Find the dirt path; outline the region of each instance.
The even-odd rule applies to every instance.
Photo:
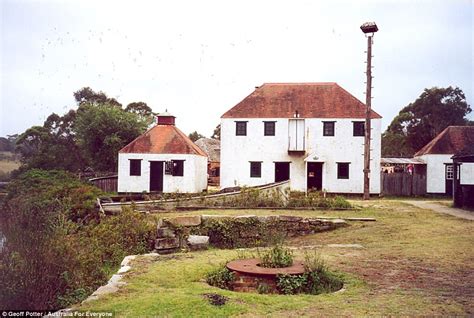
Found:
[[[448,214],[457,217],[469,220],[474,220],[474,212],[472,212],[456,208],[447,207],[437,203],[436,202],[426,201],[405,200],[401,202],[410,204],[423,209],[430,209],[436,212]]]

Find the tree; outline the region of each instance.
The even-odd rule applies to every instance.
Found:
[[[153,113],[152,109],[144,102],[132,102],[126,106],[125,111],[128,112],[133,113],[139,116],[141,120],[146,122],[148,127],[149,126],[155,121],[155,113]]]
[[[96,92],[89,87],[85,87],[73,93],[75,99],[78,105],[80,106],[87,103],[92,104],[103,104],[107,103],[107,104],[121,108],[123,105],[113,98],[109,98],[103,91]]]
[[[188,135],[188,136],[191,140],[192,141],[194,142],[201,138],[206,137],[200,134],[196,131],[193,132]]]
[[[211,137],[211,138],[219,140],[221,139],[221,125],[219,125],[221,124],[217,125],[213,132],[212,136]]]
[[[467,104],[465,96],[462,90],[457,87],[455,88],[451,87],[441,88],[435,87],[425,90],[414,102],[403,108],[393,120],[382,136],[382,156],[411,156],[438,135],[442,130],[451,125],[466,125],[470,122],[464,117],[471,112],[470,105]]]
[[[77,136],[77,142],[89,164],[95,169],[101,171],[117,171],[117,159],[119,150],[146,130],[146,122],[140,120],[138,115],[128,112],[109,104],[84,104],[79,108],[74,126],[74,130]]]
[[[71,171],[76,171],[84,169],[84,160],[78,147],[75,141],[75,136],[72,129],[76,114],[72,109],[62,117],[54,113],[49,116],[42,126],[34,126],[22,133],[16,142],[16,149],[21,155],[24,166],[23,169],[39,168],[44,169],[61,169]]]

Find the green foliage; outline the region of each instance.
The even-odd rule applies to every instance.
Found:
[[[303,292],[306,284],[306,275],[296,275],[284,274],[280,274],[278,275],[277,276],[277,286],[280,292],[284,294],[297,294]]]
[[[154,223],[150,224],[142,215],[126,210],[122,214],[108,217],[100,217],[94,204],[100,190],[82,183],[66,172],[37,170],[33,169],[21,175],[8,186],[8,193],[0,213],[0,232],[6,236],[6,242],[0,254],[0,284],[2,288],[0,295],[0,308],[21,309],[27,308],[40,310],[56,309],[81,300],[106,281],[110,268],[116,267],[125,255],[141,253],[151,248],[150,242],[154,229]]]
[[[277,244],[269,250],[263,252],[260,256],[261,261],[260,266],[264,267],[273,268],[279,268],[288,267],[293,264],[293,255],[292,251],[287,248],[284,248],[281,244]]]
[[[317,294],[333,292],[342,288],[343,282],[340,277],[329,271],[323,260],[321,258],[319,254],[315,252],[314,254],[305,254],[305,273],[300,275],[293,275],[283,274],[277,276],[277,286],[280,292],[284,294],[291,294],[306,293],[315,295]]]
[[[261,222],[255,217],[249,217],[245,218],[234,218],[212,219],[206,220],[200,229],[194,229],[192,234],[208,235],[210,237],[209,242],[214,246],[221,248],[233,248],[240,247],[263,246],[273,242],[275,237],[281,236],[279,229],[271,222]]]
[[[403,108],[393,120],[382,136],[382,156],[411,156],[439,134],[442,130],[451,125],[465,125],[469,123],[465,116],[471,112],[470,105],[467,104],[463,91],[459,88],[450,87],[442,88],[435,87],[425,90],[414,102]]]
[[[232,290],[232,284],[235,279],[235,274],[231,271],[226,268],[225,265],[223,265],[207,273],[206,277],[206,281],[209,285],[214,286],[219,288]]]
[[[116,171],[117,151],[142,133],[153,121],[153,114],[148,106],[142,102],[128,104],[126,110],[121,109],[121,104],[113,98],[109,98],[102,92],[94,92],[89,86],[73,93],[78,106],[78,110],[71,110],[61,117],[54,113],[49,116],[42,126],[33,126],[20,135],[16,141],[16,151],[22,155],[23,171],[33,168],[37,168],[50,170],[61,169],[73,172],[81,171],[90,166],[99,171]]]
[[[77,143],[88,162],[93,168],[99,171],[116,171],[117,167],[118,151],[127,144],[144,132],[147,126],[146,122],[140,121],[139,116],[133,113],[127,112],[115,106],[108,104],[101,104],[97,105],[89,104],[82,104],[78,110],[74,128],[77,139]]]
[[[263,191],[259,189],[255,188],[250,188],[242,187],[240,194],[232,196],[228,198],[224,201],[217,201],[213,203],[220,206],[240,207],[242,208],[267,207],[285,207],[285,201],[282,194],[277,190],[275,189],[271,191]]]
[[[196,131],[193,132],[188,135],[188,136],[190,140],[194,142],[200,139],[201,138],[206,137],[200,134]]]
[[[290,199],[287,206],[290,207],[307,207],[320,208],[343,209],[349,209],[353,206],[346,200],[340,196],[331,197],[333,196],[326,196],[322,193],[317,191],[309,192],[307,194],[304,192],[295,192],[290,193]]]

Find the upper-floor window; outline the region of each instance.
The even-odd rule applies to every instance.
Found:
[[[140,176],[141,174],[141,159],[129,159],[130,166],[129,169],[129,175],[132,176]]]
[[[334,136],[335,134],[335,122],[323,122],[323,136]]]
[[[349,179],[349,164],[351,163],[344,163],[341,162],[337,163],[337,178],[340,179]]]
[[[265,121],[264,124],[264,136],[275,136],[275,122],[273,121]]]
[[[365,134],[365,122],[361,121],[354,121],[353,124],[353,136],[364,136]]]
[[[259,178],[261,177],[261,166],[262,162],[250,162],[250,177],[254,177]]]
[[[247,134],[247,122],[245,121],[236,121],[236,136],[246,136]]]

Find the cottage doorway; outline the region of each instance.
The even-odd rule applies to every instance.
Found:
[[[285,181],[290,179],[290,162],[275,162],[275,182]]]
[[[451,164],[445,164],[445,194],[451,196],[452,196],[453,192],[453,184],[454,172],[453,165]]]
[[[164,162],[162,161],[150,161],[150,192],[163,192],[163,174]]]
[[[319,191],[322,190],[322,167],[323,163],[319,162],[308,162],[307,165],[307,190],[315,190]]]

